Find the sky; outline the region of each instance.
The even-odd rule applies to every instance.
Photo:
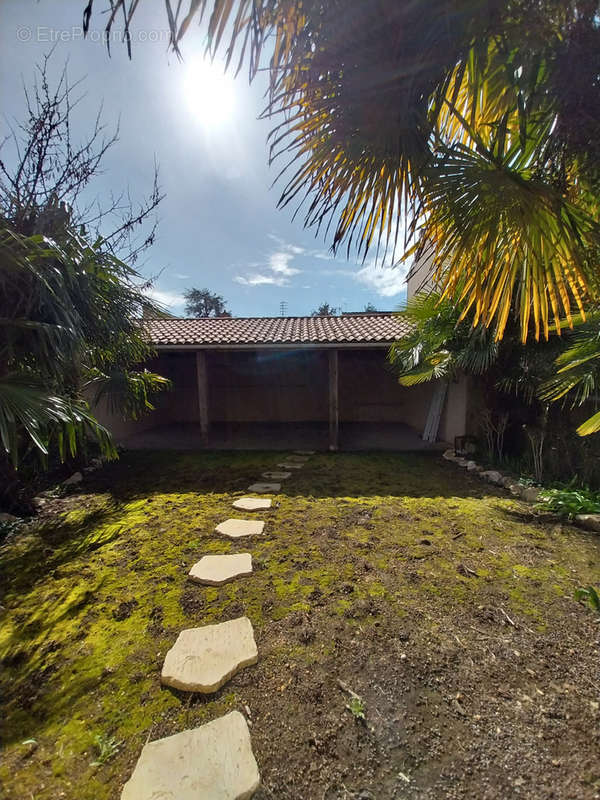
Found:
[[[132,31],[134,56],[130,62],[123,44],[113,40],[110,58],[101,37],[108,0],[95,0],[91,33],[84,41],[80,22],[85,0],[0,0],[0,142],[25,113],[23,86],[32,84],[36,63],[52,49],[51,76],[59,73],[67,62],[70,81],[82,78],[85,96],[75,111],[75,131],[88,131],[100,103],[107,128],[120,124],[119,141],[106,156],[102,174],[95,179],[92,191],[101,199],[125,189],[140,201],[150,190],[155,162],[158,166],[161,189],[167,195],[158,208],[159,225],[156,242],[137,266],[144,276],[154,278],[150,294],[173,314],[184,315],[183,292],[190,287],[205,288],[223,296],[234,316],[279,316],[283,301],[286,316],[308,315],[324,301],[343,311],[362,311],[368,302],[383,311],[396,309],[405,299],[407,265],[380,264],[372,255],[363,263],[339,253],[334,259],[326,240],[303,228],[301,213],[292,221],[293,209],[277,210],[277,201],[284,184],[272,184],[281,167],[268,165],[267,135],[274,122],[257,119],[264,106],[265,77],[261,76],[249,86],[247,73],[225,73],[222,62],[204,59],[205,31],[195,23],[182,42],[182,62],[168,50],[168,33],[162,0],[142,2]],[[9,148],[0,157],[9,158]]]

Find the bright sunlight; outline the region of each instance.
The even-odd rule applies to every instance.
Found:
[[[225,73],[222,61],[211,62],[209,58],[198,57],[191,60],[186,64],[184,69],[183,90],[187,106],[200,123],[209,130],[221,127],[229,121],[233,115],[235,103],[235,92],[233,76]]]

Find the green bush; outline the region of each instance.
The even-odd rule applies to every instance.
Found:
[[[545,510],[561,514],[570,518],[579,514],[592,513],[600,513],[600,493],[589,489],[556,488],[545,490],[541,492],[538,507]]]

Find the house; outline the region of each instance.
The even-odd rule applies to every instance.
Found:
[[[434,446],[434,441],[450,442],[467,431],[468,397],[466,378],[442,388],[435,382],[409,388],[400,386],[385,359],[390,345],[407,333],[406,322],[391,313],[368,313],[326,317],[199,318],[144,319],[145,330],[158,355],[146,367],[172,380],[173,390],[161,394],[156,401],[156,410],[137,422],[124,422],[109,416],[104,408],[96,409],[97,417],[111,428],[117,440],[131,447],[154,447],[273,448],[306,447],[322,449],[417,449]],[[423,431],[428,431],[429,442],[422,440]]]

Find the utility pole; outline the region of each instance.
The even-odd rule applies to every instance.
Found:
[[[287,302],[282,300],[280,303],[280,316],[282,317],[286,316],[287,306]]]

